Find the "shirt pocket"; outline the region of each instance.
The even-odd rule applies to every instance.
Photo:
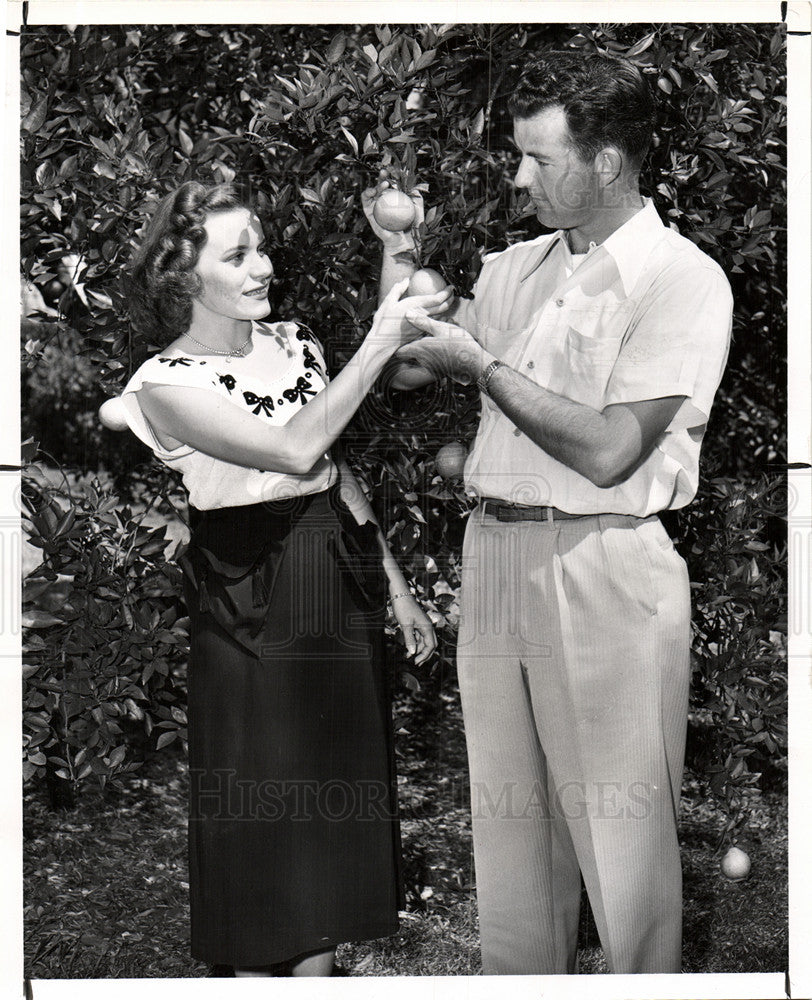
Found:
[[[479,344],[504,363],[510,364],[513,355],[520,351],[523,345],[523,335],[525,328],[503,328],[478,322],[474,336]]]
[[[598,409],[602,408],[607,386],[622,344],[622,336],[612,337],[588,337],[569,326],[566,334],[564,347],[565,359],[565,386],[562,394],[573,400]]]

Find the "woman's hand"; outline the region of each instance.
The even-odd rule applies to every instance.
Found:
[[[405,278],[395,284],[383,300],[375,314],[368,337],[374,344],[390,346],[393,351],[406,344],[423,336],[422,330],[405,319],[406,312],[423,317],[429,317],[440,314],[448,309],[454,298],[453,290],[450,286],[435,294],[401,298],[409,283],[410,278]]]
[[[414,665],[419,665],[425,662],[436,649],[437,643],[432,623],[413,596],[409,594],[396,597],[391,601],[393,614],[402,632],[408,657],[414,656]]]

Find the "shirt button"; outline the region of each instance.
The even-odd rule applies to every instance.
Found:
[[[562,307],[564,303],[564,299],[562,298],[558,298],[555,303],[558,308]]]
[[[535,367],[534,362],[535,361],[530,360],[527,364],[527,368],[532,369]]]

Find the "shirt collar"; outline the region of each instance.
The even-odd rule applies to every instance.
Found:
[[[644,200],[644,206],[633,216],[606,239],[601,246],[614,260],[621,278],[626,294],[630,294],[643,268],[656,244],[663,238],[665,228],[650,198]]]
[[[532,256],[527,265],[520,276],[520,281],[524,282],[529,277],[539,268],[550,255],[555,248],[567,250],[565,235],[564,230],[558,230],[550,236],[549,241],[541,245],[539,251]]]
[[[597,249],[605,251],[614,261],[627,295],[631,292],[652,250],[662,237],[665,228],[650,198],[646,198],[640,210],[606,239]],[[540,267],[556,248],[568,255],[568,247],[564,231],[559,229],[530,261],[521,276],[521,281],[525,280]]]

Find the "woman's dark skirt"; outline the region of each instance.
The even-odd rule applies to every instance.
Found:
[[[402,902],[399,866],[400,851],[388,686],[383,659],[381,559],[372,524],[358,527],[335,489],[294,500],[192,513],[192,542],[181,560],[191,637],[188,691],[190,790],[189,842],[192,956],[205,961],[240,966],[267,965],[343,942],[386,936],[396,931]]]

